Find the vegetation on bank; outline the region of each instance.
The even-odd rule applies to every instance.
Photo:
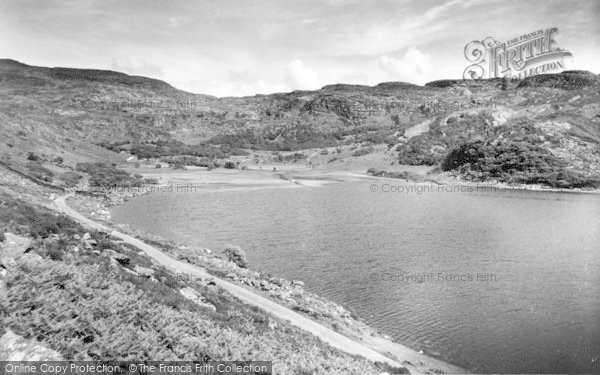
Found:
[[[457,117],[451,117],[447,119],[447,125],[443,126],[440,125],[441,119],[437,118],[429,124],[429,131],[411,138],[408,141],[397,146],[398,156],[399,163],[413,165],[437,165],[444,159],[448,151],[460,144],[475,138],[488,137],[493,133],[492,120],[488,114],[482,112],[477,114],[462,114]]]
[[[28,339],[33,339],[58,352],[68,360],[273,360],[276,374],[376,374],[386,371],[390,373],[406,373],[406,368],[394,369],[342,353],[325,345],[313,336],[240,301],[208,281],[175,274],[154,264],[142,253],[113,239],[103,232],[86,232],[80,225],[47,209],[31,205],[0,192],[0,228],[33,238],[30,250],[8,264],[4,287],[0,286],[0,336],[8,329]]]
[[[76,164],[76,170],[88,174],[89,176],[88,182],[91,187],[105,188],[122,187],[139,187],[143,185],[144,181],[141,175],[131,175],[125,171],[119,169],[114,166],[99,162],[91,163],[87,162]]]
[[[160,159],[161,162],[168,163],[171,168],[176,169],[182,169],[186,166],[191,166],[204,167],[210,169],[221,167],[221,163],[215,160],[210,159],[206,157],[199,157],[183,155],[184,156],[173,156],[165,157]]]
[[[376,177],[382,177],[399,179],[403,179],[413,181],[419,181],[423,178],[411,172],[405,171],[389,171],[381,170],[374,168],[369,168],[366,173]]]
[[[224,159],[234,155],[245,155],[248,153],[240,149],[224,145],[217,146],[209,144],[188,145],[176,140],[169,139],[165,140],[158,140],[146,142],[135,142],[130,144],[128,141],[110,142],[99,143],[100,146],[116,152],[126,150],[140,158],[146,159],[179,156],[188,156],[205,158],[213,160],[216,159]]]
[[[295,124],[291,126],[273,126],[262,128],[248,128],[229,133],[217,135],[210,139],[209,143],[233,148],[274,151],[297,151],[315,148],[324,148],[350,144],[367,142],[375,144],[389,143],[395,141],[391,134],[396,130],[390,125],[384,125],[344,126],[327,129],[323,129],[316,125],[308,124]]]
[[[587,176],[582,173],[569,168],[565,162],[553,155],[546,149],[528,142],[502,141],[494,142],[472,141],[463,144],[451,151],[441,164],[442,170],[447,171],[455,170],[465,179],[473,181],[485,181],[494,179],[505,183],[534,184],[541,184],[556,188],[600,188],[600,180],[599,176]]]
[[[507,183],[530,184],[540,184],[555,188],[600,188],[600,177],[570,167],[568,162],[552,153],[552,149],[560,146],[561,138],[560,134],[547,132],[535,125],[533,120],[522,117],[508,120],[504,125],[493,126],[493,118],[484,112],[470,114],[464,114],[446,119],[446,124],[442,127],[439,119],[431,123],[429,131],[414,137],[397,148],[400,163],[415,165],[439,165],[443,171],[452,171],[469,181],[485,181],[494,180]],[[587,128],[575,127],[568,132],[588,135]]]

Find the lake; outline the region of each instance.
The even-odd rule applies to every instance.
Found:
[[[233,188],[182,193],[153,193],[139,197],[113,209],[113,220],[190,245],[220,250],[227,244],[240,245],[247,254],[250,267],[282,278],[303,280],[308,290],[352,309],[369,324],[403,344],[474,372],[598,372],[600,367],[600,195],[508,190],[494,190],[478,192],[437,190],[391,192],[391,185],[404,185],[400,180],[374,180],[366,182],[345,182],[313,187],[279,188]]]

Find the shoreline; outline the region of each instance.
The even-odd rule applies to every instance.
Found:
[[[302,168],[276,172],[265,170],[217,170],[207,171],[200,169],[193,169],[181,171],[168,169],[140,171],[145,177],[157,179],[158,185],[152,185],[147,189],[139,189],[132,193],[132,189],[126,192],[112,189],[111,206],[120,205],[131,198],[174,186],[193,186],[201,192],[222,192],[234,190],[249,190],[271,188],[284,188],[317,187],[327,184],[375,180],[400,181],[408,185],[413,185],[467,187],[482,186],[488,188],[488,193],[496,190],[507,191],[521,191],[586,194],[599,194],[599,190],[582,190],[543,188],[536,186],[509,186],[500,182],[484,183],[464,181],[454,177],[427,174],[417,175],[424,179],[406,179],[371,175],[356,169],[344,170],[335,169],[325,170]],[[381,334],[368,336],[346,331],[344,334],[357,340],[380,352],[414,365],[421,369],[417,372],[428,372],[431,368],[454,369],[446,372],[465,372],[464,368],[457,371],[458,367],[394,341],[388,336]],[[264,292],[250,283],[244,287],[269,298],[269,294]],[[106,210],[108,214],[104,219],[113,226],[118,227],[110,219],[110,211]],[[102,218],[92,214],[92,218],[103,220]],[[142,232],[138,238],[148,238]],[[302,291],[306,295],[311,295],[310,292]],[[222,275],[216,274],[217,277],[226,278]],[[128,231],[132,230],[126,225]],[[426,366],[426,371],[421,367]]]
[[[151,185],[158,188],[180,183],[194,183],[204,191],[209,192],[272,188],[286,188],[317,187],[325,184],[338,183],[376,178],[372,176],[351,171],[336,170],[330,171],[305,170],[300,171],[290,170],[286,172],[295,176],[291,178],[281,178],[281,172],[250,170],[216,171],[201,171],[195,170],[183,171],[163,170],[159,173],[143,173],[145,178],[158,178],[158,185]],[[370,331],[366,332],[341,329],[341,333],[350,338],[362,343],[375,350],[396,360],[411,370],[411,373],[469,373],[464,369],[392,340],[390,336],[383,334],[365,323],[359,317],[356,321],[363,324]],[[134,191],[130,190],[126,193],[113,188],[106,196],[107,205],[96,204],[96,209],[91,212],[83,212],[76,206],[72,206],[90,219],[96,220],[130,234],[135,233],[142,240],[149,239],[152,235],[151,241],[176,243],[170,239],[166,239],[130,228],[127,223],[114,223],[111,219],[110,207],[123,204],[134,197],[151,193],[152,189]],[[333,309],[345,308],[313,293],[302,290],[307,299],[317,298],[332,305]],[[259,288],[255,288],[249,283],[248,285],[238,284],[275,301],[281,303]],[[89,196],[79,195],[76,190],[74,195],[85,202],[90,200]],[[308,313],[303,312],[307,317],[323,324],[327,322],[313,319]],[[295,172],[312,172],[299,177]],[[185,243],[177,242],[178,247],[188,247]],[[83,205],[90,208],[94,205],[88,202]],[[256,274],[262,273],[249,269],[249,272]],[[216,277],[227,278],[222,275],[215,274]],[[210,254],[212,250],[202,249]],[[290,281],[291,285],[297,281]],[[100,211],[101,215],[95,214]]]

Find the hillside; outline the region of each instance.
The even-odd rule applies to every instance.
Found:
[[[119,152],[136,154],[141,158],[163,158],[175,155],[187,155],[199,158],[205,163],[258,150],[277,152],[294,152],[307,149],[348,146],[359,151],[352,154],[359,157],[372,152],[372,145],[385,144],[392,158],[402,164],[440,166],[464,178],[479,181],[494,180],[523,183],[538,183],[558,187],[593,187],[600,172],[600,77],[589,72],[575,71],[531,77],[517,83],[494,80],[471,82],[456,80],[437,81],[421,86],[398,82],[367,86],[337,84],[315,90],[236,98],[220,98],[183,92],[161,81],[109,71],[33,67],[10,60],[0,60],[0,127],[3,137],[0,147],[3,162],[24,170],[40,169],[27,160],[30,151],[39,154],[39,166],[58,173],[73,169],[78,161],[120,162]],[[471,148],[471,142],[479,142],[477,157],[462,157],[459,150]]]

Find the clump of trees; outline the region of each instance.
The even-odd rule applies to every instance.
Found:
[[[451,150],[441,164],[441,169],[445,171],[455,170],[465,178],[474,181],[483,181],[491,179],[509,183],[541,184],[557,188],[595,188],[600,187],[600,178],[592,176],[587,176],[578,171],[568,168],[566,163],[552,154],[543,147],[524,141],[518,142],[505,140],[493,142],[475,141],[467,142]]]
[[[187,155],[188,156],[203,157],[211,159],[223,159],[233,155],[247,155],[246,151],[231,146],[226,144],[217,146],[213,144],[203,143],[195,145],[189,145],[176,140],[157,140],[148,142],[135,142],[130,145],[127,141],[108,142],[100,143],[98,145],[116,152],[123,150],[126,145],[131,153],[139,158],[158,158]]]
[[[237,167],[236,163],[235,163],[232,161],[226,161],[224,165],[224,168],[229,169],[236,169]]]
[[[205,167],[209,169],[217,168],[219,165],[217,162],[206,157],[197,157],[184,155],[182,156],[174,156],[162,158],[161,161],[167,163],[175,169],[183,169],[185,165],[192,166]]]
[[[307,159],[309,157],[303,153],[300,153],[296,152],[296,153],[285,155],[277,154],[274,159],[275,161],[282,162],[295,162]]]
[[[93,187],[109,188],[120,187],[138,187],[142,186],[144,182],[139,175],[133,176],[126,172],[115,167],[114,166],[99,162],[91,163],[86,162],[76,164],[76,170],[82,172],[89,174],[89,185]]]

